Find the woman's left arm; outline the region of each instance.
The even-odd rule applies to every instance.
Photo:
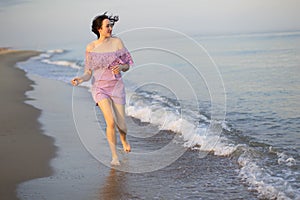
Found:
[[[118,74],[122,71],[125,72],[129,70],[129,65],[127,64],[123,64],[125,65],[114,65],[116,66],[112,67],[112,70],[114,74]]]
[[[124,49],[124,47],[126,51],[124,55],[122,55],[122,59],[121,59],[124,64],[119,65],[119,71],[125,72],[129,70],[130,66],[133,62],[131,56],[125,47],[121,39],[120,38],[116,38],[116,41],[115,39],[118,49]]]

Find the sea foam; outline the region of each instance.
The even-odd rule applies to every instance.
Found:
[[[261,166],[259,159],[254,159],[260,153],[246,143],[238,143],[226,137],[226,135],[214,132],[208,127],[219,127],[226,131],[232,131],[225,121],[218,121],[210,120],[206,115],[197,113],[191,114],[190,112],[188,117],[180,112],[180,108],[178,107],[163,106],[166,102],[166,98],[144,93],[135,94],[135,98],[130,102],[126,109],[127,115],[138,119],[142,122],[146,122],[156,125],[161,130],[168,130],[181,135],[184,141],[184,146],[196,150],[210,152],[217,156],[230,156],[238,153],[237,162],[240,167],[239,172],[239,176],[248,186],[249,190],[253,190],[257,192],[260,199],[300,199],[299,193],[291,187],[291,185],[283,178],[271,174],[269,170]],[[296,162],[294,158],[290,157],[283,153],[275,153],[278,157],[278,163],[287,165],[288,166],[293,166]],[[199,124],[198,121],[204,122]],[[190,117],[192,114],[193,118]]]

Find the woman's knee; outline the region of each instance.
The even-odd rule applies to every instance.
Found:
[[[106,119],[106,124],[107,128],[114,129],[115,128],[115,124],[114,120],[109,120],[111,119],[107,120]]]

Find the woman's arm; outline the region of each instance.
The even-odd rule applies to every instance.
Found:
[[[92,70],[88,68],[85,68],[84,74],[82,76],[73,78],[71,81],[72,85],[76,86],[82,83],[83,82],[90,80],[90,79],[92,75]],[[94,41],[90,43],[86,46],[86,62],[89,59],[87,51],[88,52],[90,52],[95,46],[95,41]]]
[[[129,64],[121,64],[122,65],[117,65],[112,68],[112,69],[114,73],[115,74],[117,74],[121,72],[119,71],[125,72],[129,70],[130,66]],[[121,39],[116,37],[114,39],[114,45],[116,45],[117,49],[121,49],[125,48],[125,47]],[[125,58],[125,60],[128,60],[126,58]],[[125,61],[125,63],[128,62],[126,61]],[[124,62],[124,60],[121,61]]]
[[[121,70],[122,71],[125,72],[129,70],[129,65],[127,64],[123,65],[116,65],[112,67],[112,70],[114,74],[119,74]]]
[[[87,70],[85,70],[84,74],[82,76],[73,78],[71,82],[72,84],[72,85],[76,86],[82,83],[83,82],[90,80],[90,79],[92,75],[92,71],[89,69]]]

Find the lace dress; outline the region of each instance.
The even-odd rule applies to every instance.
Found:
[[[132,65],[133,61],[131,55],[125,47],[113,52],[86,52],[85,66],[85,70],[89,69],[93,71],[92,80],[92,95],[94,100],[96,104],[100,101],[106,98],[110,98],[114,103],[121,104],[126,104],[124,83],[123,83],[121,74],[114,74],[111,68],[116,65],[126,65],[124,64]]]

